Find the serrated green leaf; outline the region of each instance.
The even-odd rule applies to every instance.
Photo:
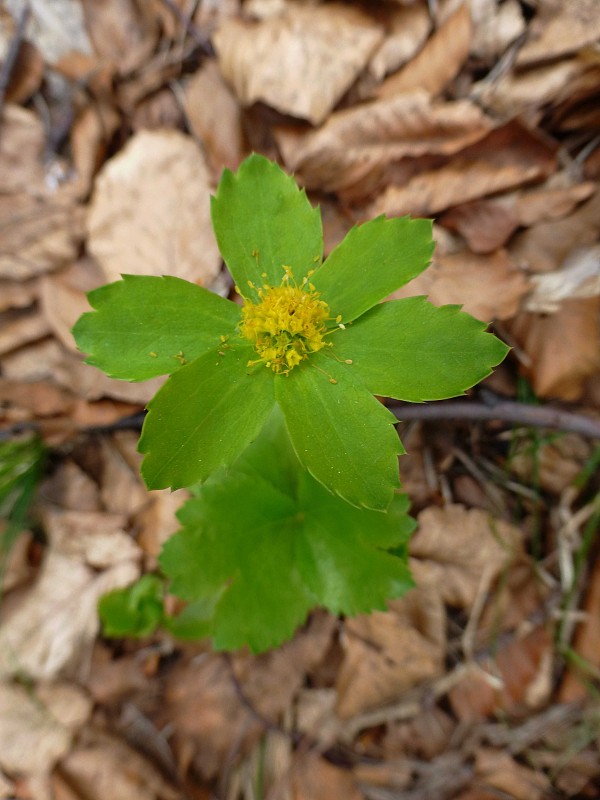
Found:
[[[72,330],[79,350],[89,354],[86,363],[96,366],[111,377],[133,381],[139,381],[174,372],[184,363],[195,359],[220,342],[220,335],[227,335],[233,332],[240,318],[240,308],[233,303],[201,287],[179,278],[167,276],[161,277],[124,275],[122,280],[104,286],[89,293],[87,298],[95,311],[82,314]]]
[[[104,635],[114,637],[121,637],[125,636],[140,637],[150,635],[160,624],[163,614],[163,580],[155,575],[145,575],[140,580],[128,587],[112,591],[101,597],[98,606],[99,613],[103,626]]]
[[[412,402],[443,399],[459,395],[489,375],[493,367],[502,361],[509,348],[492,334],[485,332],[487,325],[462,311],[459,306],[434,306],[423,297],[413,297],[379,304],[342,331],[336,332],[333,337],[335,354],[342,359],[353,359],[351,368],[371,393]]]
[[[277,401],[284,414],[288,433],[300,462],[319,482],[351,504],[381,511],[387,509],[399,484],[397,455],[404,452],[393,426],[398,421],[356,378],[351,365],[342,364],[322,351],[311,356],[308,362],[293,370],[287,375],[277,375],[275,383]]]
[[[329,255],[326,260],[311,278],[311,282],[329,305],[334,316],[341,315],[344,323],[354,320],[374,305],[417,276],[429,265],[434,247],[431,221],[424,219],[411,219],[407,217],[388,219],[381,216],[359,226],[355,226]]]
[[[284,274],[284,266],[291,267],[298,282],[308,271],[317,267],[321,262],[323,245],[322,227],[319,209],[312,207],[304,191],[299,189],[293,178],[285,174],[278,165],[257,154],[253,154],[244,161],[235,175],[226,169],[211,204],[212,221],[220,251],[242,295],[256,301],[257,292],[247,285],[249,281],[258,288],[265,284],[279,286]]]
[[[400,558],[385,551],[405,548],[414,523],[406,513],[408,502],[404,496],[396,495],[387,514],[354,508],[328,492],[301,468],[287,437],[280,410],[276,410],[256,441],[227,472],[221,470],[202,486],[197,497],[185,504],[178,515],[183,527],[164,546],[159,560],[162,570],[171,580],[170,592],[188,600],[217,598],[211,632],[217,648],[230,649],[248,644],[255,652],[270,648],[288,638],[313,606],[324,605],[336,613],[355,613],[385,607],[385,600],[400,596],[412,585],[404,552]]]
[[[237,343],[211,351],[180,369],[170,377],[149,404],[138,448],[145,456],[141,470],[148,488],[177,488],[189,486],[205,479],[221,465],[229,465],[259,433],[274,405],[273,373],[264,368],[248,368],[247,363],[255,354],[252,347]]]
[[[203,598],[187,605],[181,612],[174,616],[164,616],[162,624],[175,638],[187,640],[199,640],[211,635],[215,610],[220,594],[212,596]]]
[[[299,506],[304,517],[303,536],[298,538],[296,556],[304,583],[324,606],[334,613],[352,615],[385,609],[387,600],[401,596],[414,585],[407,562],[385,551],[406,543],[414,527],[412,519],[407,515],[408,501],[405,496],[396,494],[386,514],[366,509],[359,510],[332,495],[306,473],[301,477],[299,493]]]

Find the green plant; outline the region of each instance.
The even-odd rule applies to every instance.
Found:
[[[45,460],[45,449],[37,436],[26,436],[28,437],[0,442],[0,581],[11,549],[18,537],[29,523],[29,509],[42,473]]]
[[[140,381],[166,374],[170,376],[149,404],[138,449],[145,455],[141,471],[149,489],[201,486],[179,514],[183,527],[164,547],[160,567],[172,582],[169,590],[199,608],[195,630],[187,608],[189,629],[214,638],[216,646],[229,649],[246,643],[256,651],[282,642],[315,604],[349,614],[385,607],[385,600],[403,594],[411,585],[406,563],[406,542],[412,526],[399,485],[397,456],[405,452],[394,429],[395,417],[374,395],[416,402],[456,396],[483,379],[506,355],[507,347],[458,306],[435,307],[422,297],[380,302],[427,268],[433,251],[430,220],[379,218],[353,228],[323,263],[321,216],[289,176],[262,156],[251,155],[235,174],[225,171],[211,206],[216,239],[243,302],[241,306],[178,278],[129,276],[89,293],[93,311],[83,315],[74,328],[75,339],[89,361],[113,377]]]

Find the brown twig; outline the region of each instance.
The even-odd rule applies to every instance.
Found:
[[[0,118],[2,115],[5,98],[16,61],[18,57],[27,24],[29,19],[30,11],[29,3],[27,1],[21,9],[17,20],[15,33],[12,39],[5,59],[0,70]]]
[[[600,439],[600,421],[580,413],[555,408],[551,406],[533,405],[502,399],[489,400],[484,401],[456,400],[429,402],[425,404],[401,403],[397,402],[390,405],[390,409],[400,421],[417,421],[465,420],[473,422],[496,421],[522,426],[553,429],[568,432],[578,433],[589,438]]]

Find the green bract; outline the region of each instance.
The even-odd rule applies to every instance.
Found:
[[[403,400],[418,401],[456,396],[482,379],[505,356],[507,347],[485,330],[485,325],[452,306],[437,308],[420,298],[379,303],[426,268],[433,250],[430,221],[379,218],[354,228],[322,264],[323,245],[320,213],[312,208],[304,192],[278,166],[255,154],[244,161],[236,175],[226,170],[212,203],[213,225],[221,252],[244,300],[244,309],[195,285],[172,278],[125,276],[123,281],[93,291],[88,298],[95,311],[84,315],[73,329],[79,347],[90,354],[88,361],[113,376],[135,381],[172,374],[150,403],[139,446],[145,457],[142,469],[148,488],[183,487],[205,480],[221,466],[228,466],[258,436],[276,407],[280,410],[297,458],[317,481],[353,505],[381,511],[389,508],[398,485],[397,454],[404,452],[393,427],[396,420],[373,395],[381,394]]]

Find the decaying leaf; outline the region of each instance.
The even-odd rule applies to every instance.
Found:
[[[600,35],[600,8],[595,0],[570,0],[562,3],[541,3],[538,14],[532,22],[528,34],[528,40],[518,54],[517,65],[521,67],[542,61],[549,61],[558,57],[568,55],[596,42]]]
[[[0,277],[15,280],[24,280],[63,265],[75,257],[82,235],[82,210],[77,206],[72,184],[60,182],[65,175],[64,167],[58,162],[54,163],[55,172],[42,162],[45,143],[43,127],[34,113],[16,106],[9,106],[4,109],[0,150],[0,172],[2,176],[2,191],[0,195]]]
[[[49,684],[31,692],[17,684],[0,682],[0,768],[11,774],[43,774],[49,771],[59,759],[69,751],[75,733],[85,722],[91,711],[92,703],[85,693],[71,684]]]
[[[410,5],[399,6],[391,12],[393,14],[387,35],[369,62],[368,69],[375,79],[380,80],[406,63],[417,53],[426,40],[431,30],[432,24],[431,17],[425,5],[418,3]]]
[[[489,63],[494,59],[503,54],[507,47],[525,32],[526,26],[521,6],[517,0],[507,0],[501,4],[496,0],[480,0],[471,4],[471,12],[473,17],[474,31],[471,46],[471,54]]]
[[[572,298],[592,297],[600,294],[600,245],[590,248],[580,249],[567,258],[563,266],[560,270],[533,276],[531,280],[533,289],[527,300],[525,307],[528,311],[551,313],[558,310],[562,301]]]
[[[410,61],[400,72],[389,77],[378,90],[378,96],[384,98],[421,88],[433,95],[439,94],[448,83],[453,80],[469,53],[472,33],[472,24],[467,2],[463,3],[438,29],[415,58]]]
[[[123,530],[124,518],[90,512],[48,512],[46,518],[51,544],[36,584],[5,621],[0,631],[0,674],[4,676],[22,673],[38,679],[50,680],[67,673],[74,674],[84,664],[99,626],[96,607],[99,597],[112,589],[127,585],[139,577],[138,548]]]
[[[292,781],[293,796],[294,800],[331,800],[331,798],[344,798],[344,800],[360,800],[364,797],[357,787],[350,771],[336,766],[316,754],[299,755],[293,766]]]
[[[445,613],[439,594],[430,588],[411,590],[405,598],[390,602],[390,612],[375,612],[368,616],[361,616],[346,621],[343,643],[345,656],[336,678],[338,698],[336,711],[341,718],[347,718],[387,703],[414,686],[441,675],[445,650]]]
[[[208,286],[218,274],[221,261],[210,223],[209,200],[210,192],[208,171],[201,152],[193,140],[176,131],[143,132],[135,135],[121,152],[107,163],[96,179],[95,190],[88,218],[89,250],[98,259],[107,282],[118,280],[121,274],[172,275]]]
[[[435,305],[454,304],[461,304],[465,311],[477,318],[486,321],[512,318],[519,310],[521,301],[530,288],[529,280],[524,272],[518,268],[505,250],[499,250],[489,255],[477,255],[466,250],[446,255],[435,256],[432,265],[428,270],[392,295],[394,299],[422,294],[426,294]]]
[[[408,214],[417,216],[435,214],[452,206],[520,186],[547,177],[555,168],[554,148],[519,123],[512,122],[491,132],[488,136],[467,148],[439,169],[425,171],[418,174],[402,186],[389,186],[368,209],[369,215],[374,216],[383,213],[392,216]]]
[[[490,130],[492,122],[470,101],[434,102],[424,91],[418,90],[334,113],[320,129],[303,133],[290,128],[280,128],[277,132],[277,140],[287,165],[307,187],[327,191],[354,190],[354,194],[367,195],[382,178],[390,163],[409,157],[451,155],[484,137]]]
[[[224,167],[236,171],[243,157],[243,136],[241,112],[238,100],[224,80],[215,61],[208,61],[185,83],[183,95],[185,113],[191,133],[202,143],[209,162],[217,179]]]
[[[281,112],[318,124],[324,120],[356,78],[382,40],[383,32],[371,19],[355,8],[333,3],[308,7],[290,4],[282,14],[257,22],[229,19],[221,25],[213,37],[223,75],[232,84],[241,103],[246,106],[261,100]]]
[[[575,401],[580,397],[585,379],[594,374],[600,364],[599,327],[598,313],[600,302],[598,297],[584,299],[574,299],[563,301],[556,313],[549,315],[521,312],[510,325],[512,333],[527,356],[527,363],[521,365],[522,372],[528,377],[536,394],[543,397],[555,397],[568,401]]]
[[[411,541],[410,550],[412,557],[411,566],[417,585],[436,586],[446,604],[468,609],[472,606],[485,578],[489,585],[510,563],[521,550],[522,533],[519,529],[478,509],[469,510],[459,505],[451,505],[443,508],[429,507],[420,513],[418,519],[419,526]]]

